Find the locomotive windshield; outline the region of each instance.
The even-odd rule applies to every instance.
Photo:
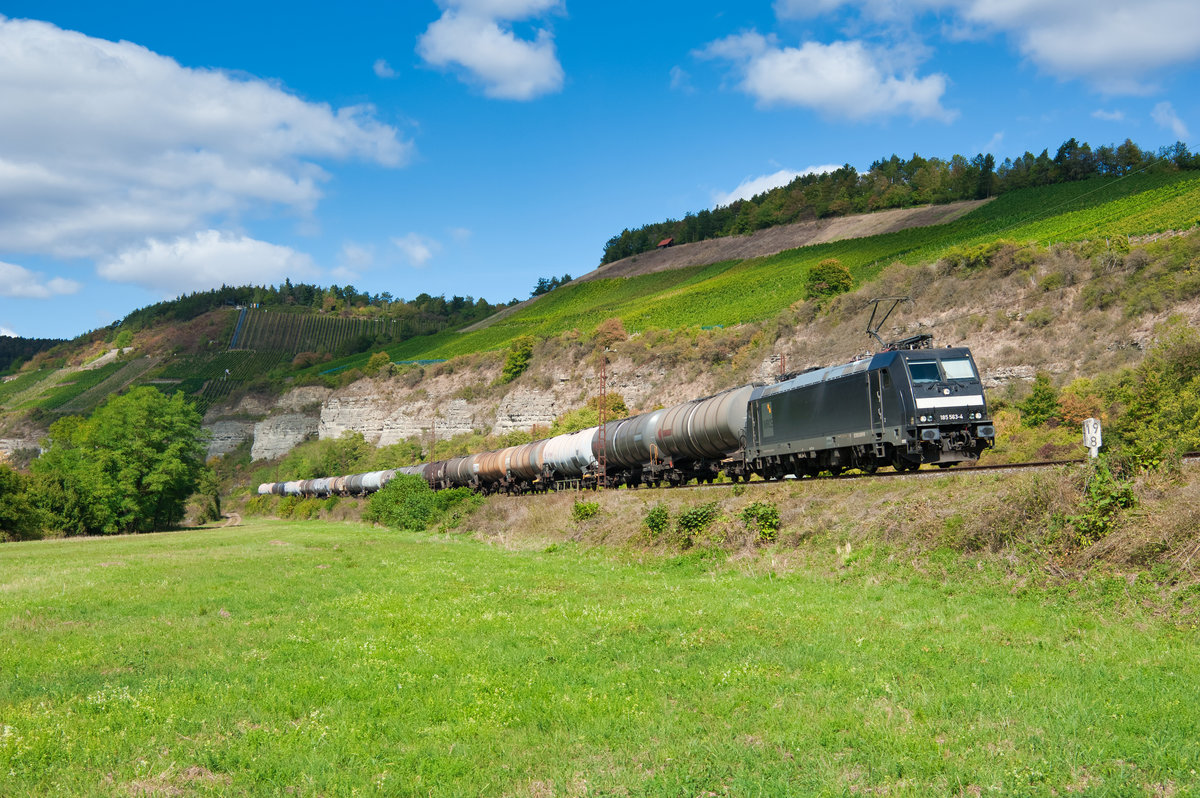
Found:
[[[909,361],[908,366],[913,384],[932,383],[939,382],[941,378],[937,363],[936,361],[931,360],[929,361]]]
[[[977,379],[970,360],[966,358],[955,358],[953,359],[943,359],[941,362],[947,379],[952,380],[973,380]]]
[[[912,360],[907,363],[913,385],[937,383],[944,381],[971,381],[979,379],[969,358],[946,358],[941,360]]]

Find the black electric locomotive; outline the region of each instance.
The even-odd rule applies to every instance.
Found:
[[[977,368],[967,347],[941,349],[921,348],[886,351],[842,365],[808,371],[776,383],[755,388],[748,401],[744,464],[732,463],[732,471],[777,478],[785,475],[810,476],[826,470],[836,475],[849,467],[871,472],[887,464],[899,470],[913,470],[926,463],[945,467],[975,459],[994,443],[994,433]]]

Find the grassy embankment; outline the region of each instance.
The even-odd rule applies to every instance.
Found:
[[[1139,586],[1119,577],[1079,583],[1028,583],[995,557],[965,557],[942,547],[916,559],[903,543],[864,540],[833,514],[811,535],[786,512],[780,544],[737,554],[703,544],[682,555],[622,546],[586,549],[563,540],[565,531],[585,539],[611,521],[607,499],[589,531],[571,521],[569,496],[524,503],[521,513],[559,513],[555,526],[498,548],[461,537],[394,533],[347,523],[255,522],[246,527],[133,537],[12,544],[0,548],[0,589],[5,645],[0,655],[0,794],[596,795],[1001,794],[1191,794],[1200,784],[1200,715],[1194,706],[1200,647],[1192,616],[1155,616],[1139,603]],[[872,481],[865,503],[878,505],[892,488]],[[912,523],[924,511],[899,504],[891,513]],[[954,493],[949,477],[937,477],[940,491]]]

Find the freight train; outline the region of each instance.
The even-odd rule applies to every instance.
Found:
[[[974,461],[994,443],[995,432],[973,356],[967,347],[931,348],[928,336],[918,336],[881,352],[835,366],[784,375],[771,384],[753,383],[695,400],[582,430],[496,451],[364,474],[259,485],[259,494],[306,496],[361,495],[379,490],[398,474],[418,474],[435,489],[468,487],[482,493],[520,494],[569,487],[625,487],[680,485],[693,481],[710,483],[723,473],[731,480],[798,478],[855,469],[870,473],[887,465],[901,472],[929,464],[943,468]]]

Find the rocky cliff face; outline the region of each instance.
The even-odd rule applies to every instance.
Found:
[[[29,437],[22,437],[0,438],[0,462],[6,462],[14,455],[23,450],[38,451],[40,453],[41,449],[38,438],[31,436]]]
[[[252,460],[274,459],[285,454],[297,445],[317,434],[319,423],[314,417],[298,413],[287,413],[272,416],[254,425],[254,440],[251,451]]]
[[[255,423],[250,421],[242,421],[231,419],[223,419],[209,422],[204,425],[205,429],[211,434],[207,450],[208,457],[223,456],[233,451],[247,439],[254,435]]]
[[[277,459],[308,438],[335,439],[350,431],[361,433],[372,445],[385,446],[413,438],[426,441],[432,436],[442,439],[473,432],[503,434],[516,430],[547,429],[561,414],[581,406],[597,391],[597,378],[590,367],[570,369],[547,364],[541,373],[536,371],[504,390],[492,387],[496,369],[486,368],[427,377],[414,388],[405,387],[399,379],[363,379],[336,391],[317,387],[296,388],[275,400],[258,397],[244,397],[236,405],[210,411],[204,426],[212,433],[209,455],[225,455],[250,439],[252,460]],[[609,367],[608,390],[622,395],[631,409],[649,409],[701,397],[720,389],[707,374],[682,383],[661,366],[639,366],[618,357]]]

